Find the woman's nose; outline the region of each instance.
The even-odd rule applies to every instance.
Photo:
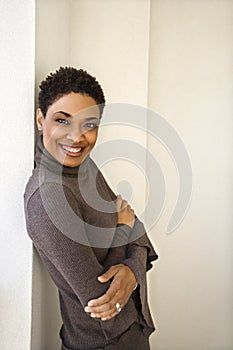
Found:
[[[80,127],[78,126],[73,126],[69,131],[67,135],[67,138],[73,141],[73,142],[77,142],[83,139],[84,139],[84,134]]]

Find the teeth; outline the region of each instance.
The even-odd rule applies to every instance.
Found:
[[[62,146],[65,151],[75,153],[79,153],[80,152],[82,148],[81,147],[77,148],[76,148],[65,146],[64,145]]]

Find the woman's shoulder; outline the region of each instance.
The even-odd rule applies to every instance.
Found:
[[[47,201],[58,202],[64,198],[68,198],[74,200],[75,200],[75,195],[72,189],[72,186],[69,185],[69,182],[64,182],[61,177],[52,176],[48,176],[45,172],[40,172],[36,167],[32,173],[27,183],[25,189],[24,196],[25,206],[29,202],[32,197],[36,197],[38,201],[49,202]]]
[[[31,175],[29,178],[25,188],[24,195],[24,200],[26,204],[30,198],[38,189],[40,185],[40,182],[39,173],[36,167],[35,170],[34,168]]]

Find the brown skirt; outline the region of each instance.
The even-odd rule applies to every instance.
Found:
[[[109,344],[104,347],[99,348],[81,349],[75,348],[77,349],[72,349],[68,348],[63,345],[62,346],[61,350],[150,350],[149,341],[148,337],[143,334],[141,326],[137,323],[135,322],[130,328],[118,337],[112,340]]]

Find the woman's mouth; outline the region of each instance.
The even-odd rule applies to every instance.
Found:
[[[62,145],[62,144],[60,145],[62,149],[65,153],[65,154],[69,156],[76,157],[81,156],[82,153],[84,149],[84,147],[76,146],[72,146]]]

